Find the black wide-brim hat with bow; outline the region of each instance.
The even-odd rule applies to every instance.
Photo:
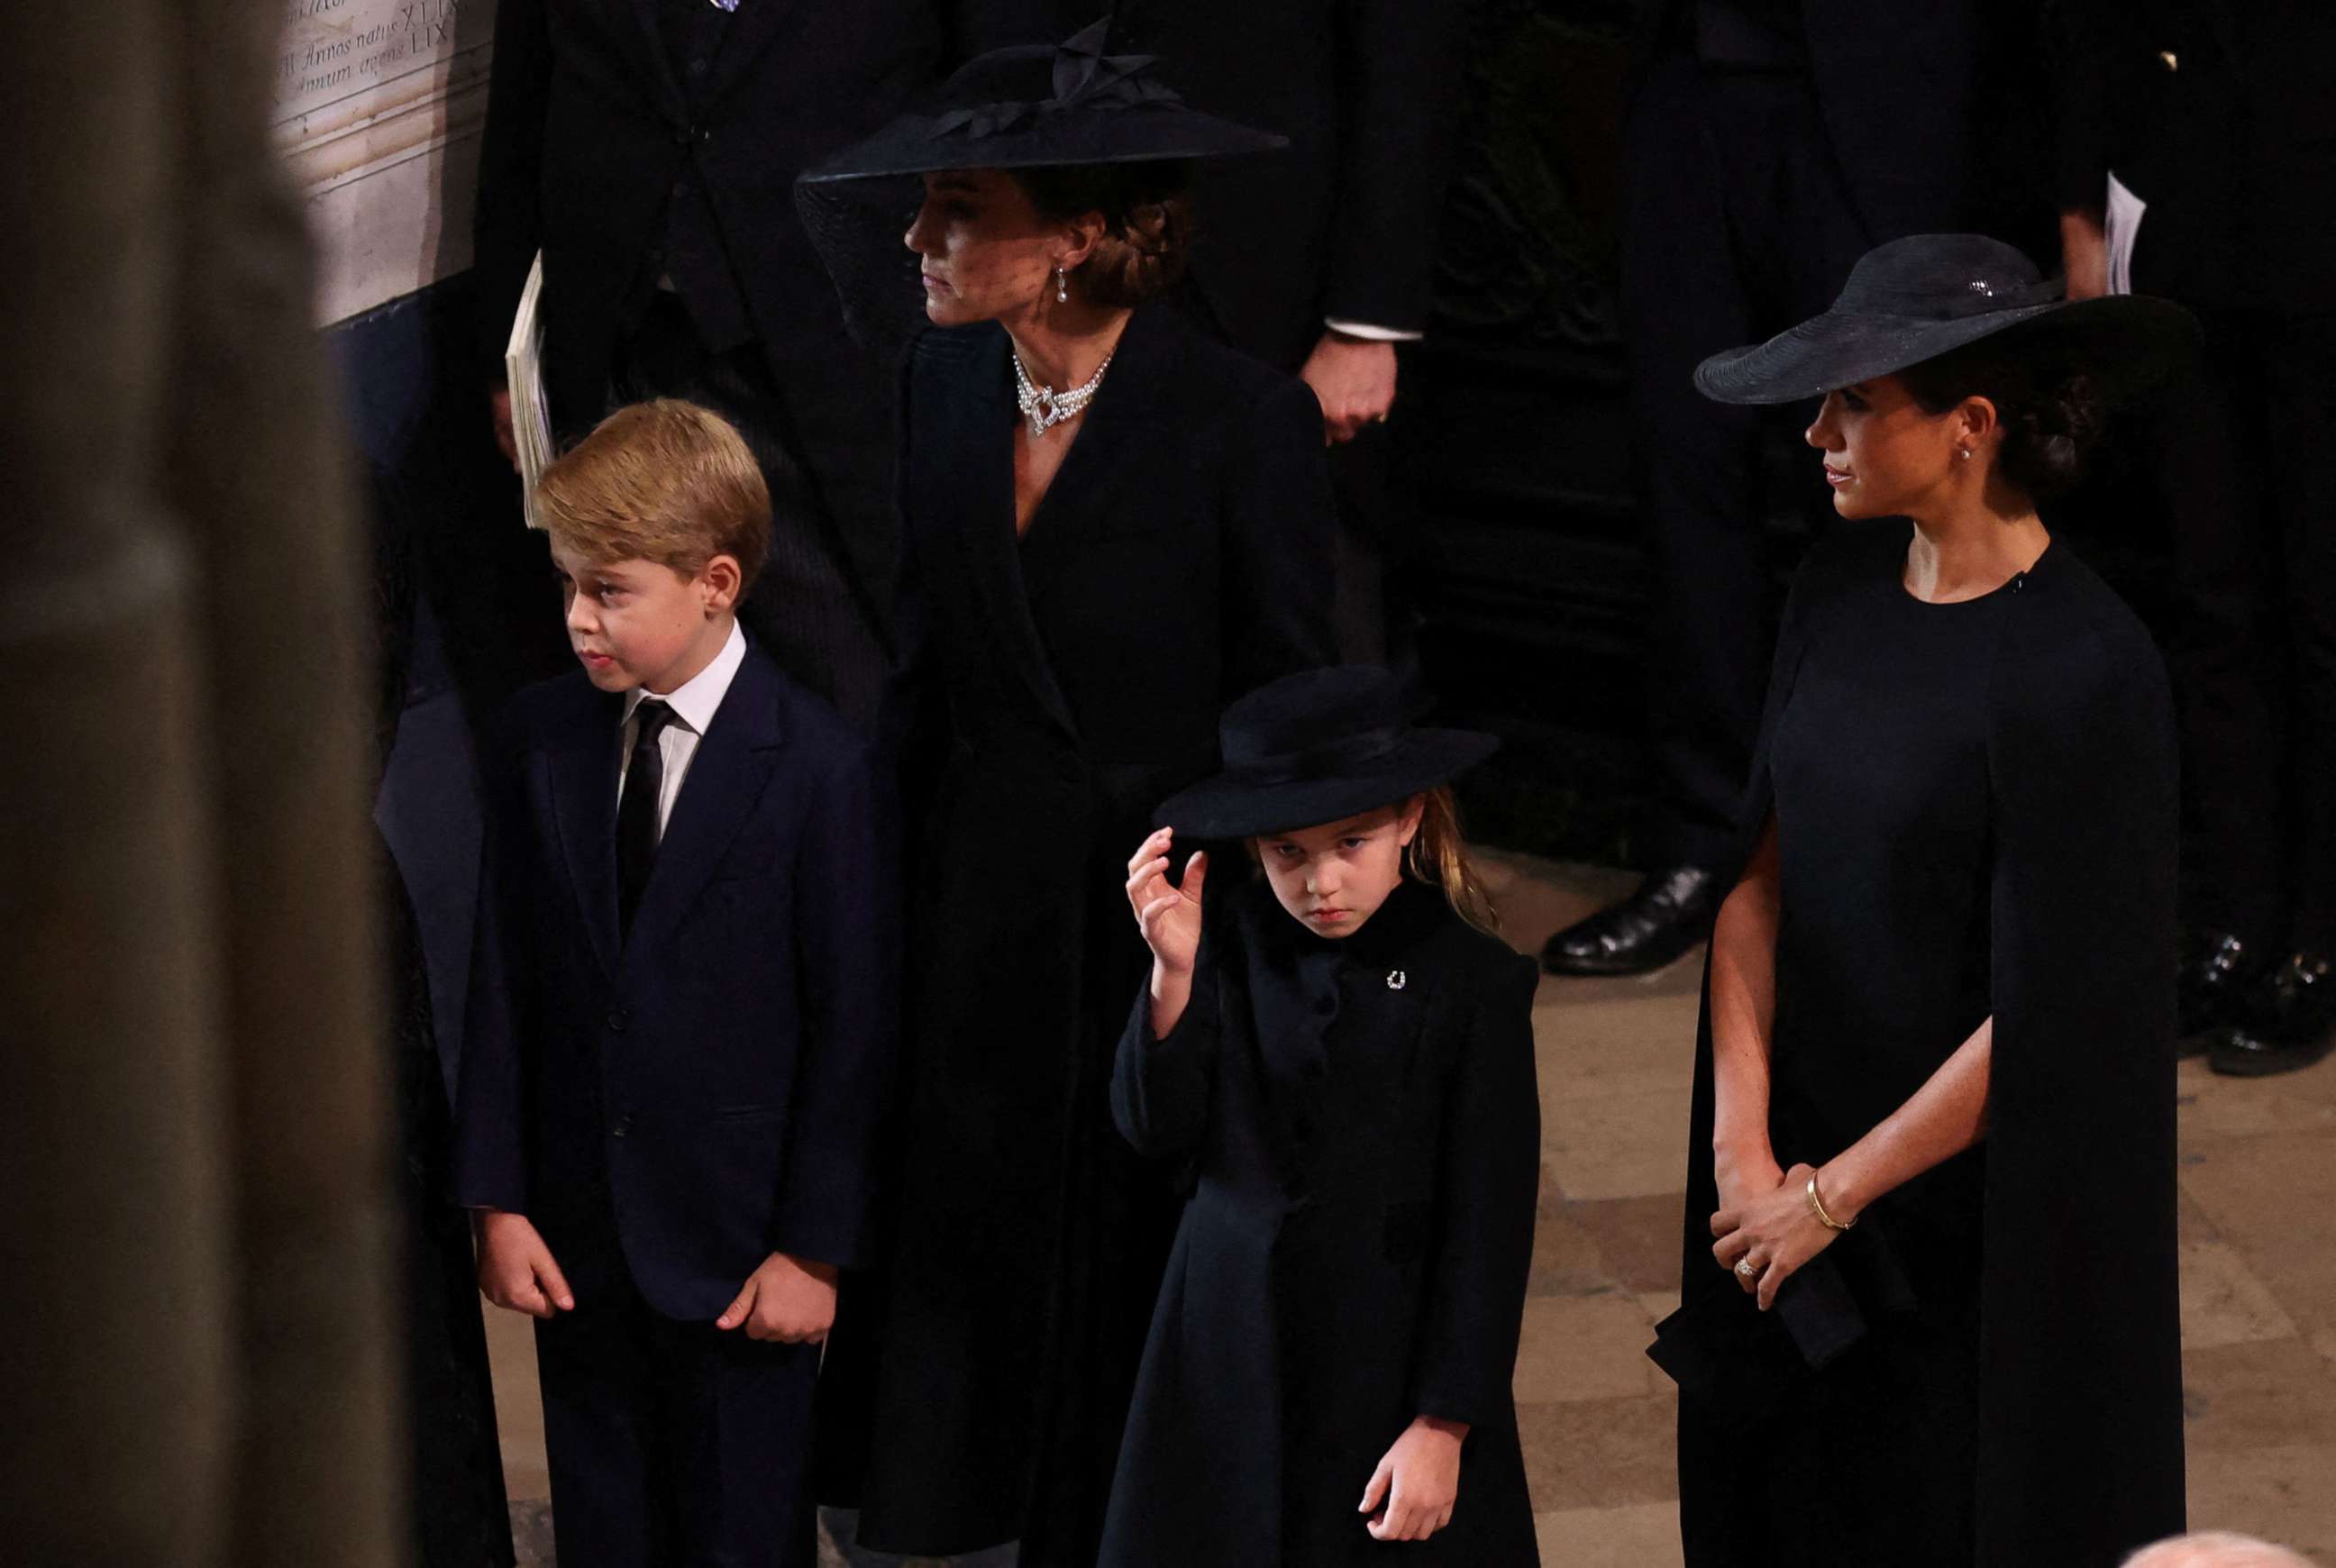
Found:
[[[1837,299],[1825,312],[1758,345],[1713,355],[1698,365],[1697,388],[1715,401],[1737,404],[1772,404],[1806,400],[1910,367],[1990,336],[2019,330],[2041,352],[2092,376],[2112,394],[2136,394],[2174,375],[2189,361],[2200,336],[2195,317],[2170,301],[2127,294],[2069,302],[2059,279],[2046,280],[2028,257],[2010,245],[1978,234],[1917,235],[1887,242],[1860,258]]]
[[[1209,159],[1280,149],[1288,139],[1196,111],[1154,73],[1155,54],[1105,54],[1107,21],[1097,21],[1061,44],[1013,46],[985,53],[964,64],[915,110],[797,178],[803,184],[975,169],[1010,169]]]
[[[1409,723],[1410,708],[1397,677],[1375,666],[1340,666],[1292,674],[1253,691],[1230,706],[1220,719],[1222,771],[1170,797],[1155,813],[1155,822],[1193,839],[1236,839],[1329,823],[1401,802],[1452,779],[1498,749],[1497,737],[1477,732],[1416,726]]]

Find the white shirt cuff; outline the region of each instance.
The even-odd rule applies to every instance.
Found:
[[[1326,326],[1335,331],[1349,336],[1375,341],[1392,342],[1419,341],[1425,335],[1420,331],[1393,328],[1338,318],[1326,318]]]

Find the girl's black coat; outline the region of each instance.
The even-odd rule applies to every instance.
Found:
[[[905,1122],[885,1298],[861,1296],[830,1354],[829,1495],[861,1503],[862,1544],[922,1554],[953,1553],[1019,1537],[1025,1568],[1091,1568],[1119,1427],[1174,1215],[1172,1173],[1144,1168],[1112,1131],[1106,1096],[1111,1049],[1145,959],[1124,896],[1125,865],[1163,797],[1216,766],[1216,717],[1231,699],[1279,676],[1331,662],[1332,511],[1319,404],[1306,386],[1201,336],[1163,307],[1134,313],[1097,396],[1027,532],[1017,541],[1010,463],[1017,416],[1007,335],[995,325],[926,332],[911,348],[902,378],[901,499],[907,532],[901,624],[912,660],[902,716],[912,819]]]
[[[1212,908],[1188,1011],[1165,1040],[1151,1034],[1148,998],[1140,998],[1120,1044],[1111,1097],[1119,1128],[1140,1152],[1190,1162],[1196,1175],[1155,1312],[1122,1452],[1100,1562],[1106,1568],[1186,1568],[1200,1563],[1286,1568],[1382,1561],[1499,1568],[1538,1562],[1510,1388],[1533,1237],[1540,1125],[1530,1017],[1536,966],[1461,921],[1436,889],[1406,881],[1358,932],[1340,943],[1317,938],[1283,913],[1261,881]],[[1374,1543],[1356,1509],[1379,1457],[1420,1414],[1469,1422],[1453,1524],[1425,1544]]]

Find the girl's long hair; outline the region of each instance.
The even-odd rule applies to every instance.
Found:
[[[1416,880],[1441,889],[1454,911],[1469,924],[1488,935],[1499,936],[1499,918],[1483,881],[1471,861],[1460,824],[1457,805],[1449,785],[1439,785],[1423,794],[1423,810],[1419,826],[1406,852],[1405,869]]]

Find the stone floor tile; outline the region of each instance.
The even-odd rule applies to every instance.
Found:
[[[1675,1502],[1539,1513],[1535,1517],[1540,1556],[1546,1568],[1677,1568],[1682,1561]]]
[[[1676,1290],[1680,1281],[1683,1195],[1672,1193],[1657,1195],[1572,1202],[1567,1213],[1594,1241],[1607,1268],[1633,1291]]]
[[[2336,1445],[2336,1370],[2298,1338],[2200,1349],[2185,1346],[2184,1366],[2186,1439],[2192,1451]],[[2336,1489],[2336,1472],[2327,1481]]]
[[[537,1384],[532,1320],[522,1314],[483,1305],[498,1433],[502,1456],[506,1492],[512,1504],[547,1500],[550,1496],[540,1399]]]
[[[1544,1092],[1543,1145],[1545,1164],[1567,1197],[1576,1201],[1649,1196],[1682,1192],[1689,1093],[1683,1085],[1679,1088],[1640,1091],[1568,1102],[1551,1110]]]
[[[2297,1329],[2271,1291],[2251,1272],[2237,1249],[2224,1241],[2188,1243],[2180,1248],[2182,1326],[2185,1349],[2202,1349],[2255,1341],[2290,1339]]]
[[[2202,1449],[2190,1454],[2188,1472],[2189,1524],[2195,1530],[2218,1529],[2235,1530],[2279,1542],[2325,1562],[2336,1562],[2336,1444],[2244,1449]]]
[[[2270,1133],[2325,1132],[2336,1128],[2336,1091],[2322,1093],[2324,1076],[2328,1085],[2336,1086],[2336,1076],[2322,1073],[2336,1058],[2331,1057],[2307,1072],[2262,1078],[2226,1077],[2213,1073],[2202,1057],[2184,1061],[2177,1073],[2178,1130],[2185,1147],[2206,1139],[2253,1136]]]
[[[1542,1174],[1532,1267],[1527,1288],[1531,1296],[1593,1294],[1613,1289],[1619,1282],[1608,1266],[1594,1235],[1578,1221],[1561,1190],[1544,1166]]]
[[[1654,996],[1616,1000],[1586,1001],[1567,998],[1556,981],[1545,980],[1534,1014],[1537,1066],[1545,1116],[1573,1100],[1619,1094],[1670,1088],[1684,1090],[1691,1085],[1697,1014],[1694,998]],[[1684,1132],[1681,1128],[1681,1155],[1684,1159]]]
[[[2186,1155],[2179,1173],[2181,1184],[2307,1338],[2336,1328],[2336,1206],[2329,1199],[2336,1191],[2336,1135],[2286,1133],[2214,1141]]]
[[[1518,1414],[1531,1493],[1537,1510],[1551,1512],[1673,1501],[1678,1495],[1676,1460],[1676,1398],[1667,1392],[1631,1398],[1519,1405]]]
[[[1603,1295],[1538,1298],[1527,1301],[1514,1388],[1519,1403],[1581,1402],[1660,1393],[1668,1386],[1666,1378],[1643,1353],[1652,1338],[1651,1324],[1637,1297],[1618,1290]]]

